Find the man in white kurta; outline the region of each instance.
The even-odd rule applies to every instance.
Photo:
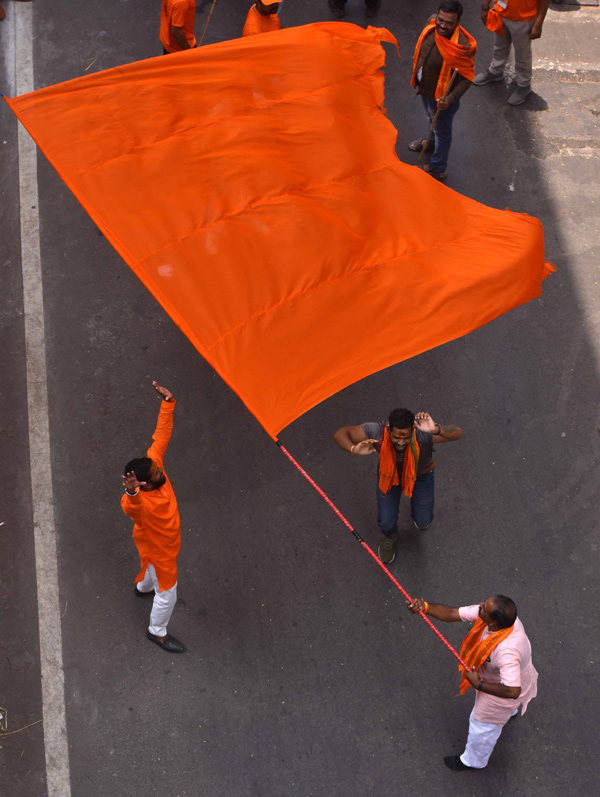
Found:
[[[420,598],[406,603],[412,614],[422,610],[431,617],[448,622],[461,621],[471,623],[481,620],[485,625],[479,641],[483,643],[496,632],[504,631],[503,637],[479,668],[465,674],[466,680],[476,691],[475,704],[470,716],[469,733],[465,750],[461,756],[446,756],[443,762],[454,771],[485,768],[504,726],[512,717],[517,715],[519,706],[523,715],[531,699],[536,696],[538,675],[532,663],[531,646],[522,623],[518,618],[514,601],[498,594],[479,604],[457,608],[436,604],[429,604]]]

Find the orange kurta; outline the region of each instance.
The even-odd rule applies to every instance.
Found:
[[[135,580],[136,583],[143,581],[148,564],[152,564],[156,571],[161,591],[172,588],[177,581],[177,558],[180,548],[180,519],[176,498],[168,476],[164,485],[153,491],[139,491],[136,496],[122,495],[121,504],[124,513],[134,520],[133,538],[139,553],[141,568]],[[148,449],[147,454],[160,468],[163,464],[163,460],[172,432],[175,401],[162,401],[152,446]]]
[[[249,10],[243,31],[243,36],[253,35],[282,29],[281,28],[281,23],[277,14],[264,15],[259,13],[255,4]]]
[[[194,31],[196,4],[195,0],[162,0],[160,32],[159,37],[163,46],[167,51],[172,53],[181,51],[181,48],[172,35],[171,27],[174,26],[183,29],[184,34],[191,48],[195,48],[196,42]]]

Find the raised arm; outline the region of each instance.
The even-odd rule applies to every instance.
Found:
[[[334,435],[334,440],[341,449],[349,453],[360,455],[367,455],[377,452],[373,445],[377,441],[374,439],[368,439],[361,425],[341,427]]]
[[[415,426],[423,432],[429,433],[433,435],[433,442],[437,444],[447,442],[451,442],[459,439],[463,436],[463,432],[461,428],[453,424],[441,425],[435,422],[427,412],[418,412],[415,417]]]
[[[171,436],[173,425],[173,413],[176,402],[171,392],[167,389],[160,386],[154,380],[153,387],[162,399],[156,428],[153,437],[153,443],[147,452],[147,456],[155,462],[158,467],[162,467],[164,456]]]

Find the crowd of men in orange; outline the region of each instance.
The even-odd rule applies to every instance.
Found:
[[[460,25],[463,7],[458,0],[441,0],[436,14],[429,19],[419,38],[414,53],[411,83],[419,93],[431,125],[430,138],[409,142],[410,151],[432,150],[431,162],[423,167],[433,178],[444,181],[452,136],[452,122],[464,94],[471,84],[480,85],[501,80],[510,50],[514,46],[517,85],[507,101],[512,105],[522,104],[530,91],[532,66],[531,41],[540,37],[549,0],[497,0],[490,9],[491,0],[482,0],[481,20],[495,35],[492,62],[487,70],[475,76],[474,59],[477,47],[475,39]],[[461,655],[472,670],[461,672],[461,694],[471,687],[477,692],[464,753],[443,758],[446,766],[455,771],[484,769],[506,722],[524,712],[537,691],[537,673],[532,663],[531,646],[512,599],[494,594],[478,604],[457,608],[416,599],[406,603],[410,613],[423,613],[444,622],[462,621],[474,624],[461,645]],[[162,402],[153,442],[145,456],[129,461],[124,468],[122,509],[134,522],[133,536],[141,560],[134,593],[139,597],[154,596],[147,638],[169,653],[183,653],[186,647],[166,631],[177,599],[177,558],[180,547],[180,518],[174,491],[163,469],[163,460],[171,434],[175,401],[169,390],[153,383]],[[460,439],[462,431],[458,426],[436,424],[428,413],[394,409],[387,420],[340,428],[334,438],[339,448],[353,455],[379,454],[379,475],[377,487],[378,521],[383,537],[378,556],[387,567],[394,561],[397,544],[399,503],[402,494],[411,499],[411,514],[417,530],[424,531],[433,520],[434,485],[433,445]],[[160,38],[165,55],[197,47],[194,29],[196,0],[162,0]],[[244,37],[280,30],[280,2],[257,2],[250,8],[243,31]],[[342,18],[346,0],[328,0],[336,18]],[[381,0],[367,0],[366,7],[370,17],[378,10]]]
[[[495,0],[482,0],[481,21],[495,34],[492,61],[485,71],[475,75],[474,60],[477,47],[474,37],[460,25],[463,8],[458,0],[440,0],[436,14],[430,18],[417,41],[413,59],[411,83],[421,97],[432,135],[409,143],[409,149],[420,154],[425,149],[432,151],[431,161],[423,167],[435,179],[444,181],[452,137],[452,124],[462,97],[472,84],[479,86],[502,79],[512,45],[515,55],[516,86],[507,101],[512,105],[521,105],[531,90],[532,64],[531,42],[540,36],[550,0]],[[455,771],[484,768],[506,723],[525,709],[537,692],[537,674],[531,659],[531,647],[512,599],[495,594],[478,604],[456,608],[419,599],[406,602],[410,613],[422,612],[445,623],[460,621],[474,624],[461,646],[461,655],[472,671],[461,673],[461,693],[471,687],[477,692],[465,750],[461,756],[446,756],[444,764]],[[166,632],[177,598],[177,561],[181,540],[179,511],[174,491],[162,465],[172,431],[175,402],[170,390],[153,383],[162,405],[152,443],[145,455],[129,461],[124,468],[122,509],[134,522],[133,537],[141,560],[134,593],[139,597],[153,597],[147,638],[169,653],[184,653],[184,645]],[[397,521],[401,495],[411,499],[411,514],[417,530],[424,531],[433,520],[434,486],[433,445],[460,439],[462,431],[458,426],[436,424],[428,413],[395,409],[387,420],[340,428],[334,438],[340,448],[352,455],[379,455],[379,477],[377,487],[378,521],[383,537],[378,556],[386,567],[395,559],[398,533]],[[196,0],[161,0],[160,40],[165,55],[196,48],[195,26]],[[281,0],[269,3],[258,0],[249,9],[242,36],[258,35],[279,30]],[[336,19],[343,18],[346,0],[328,0]],[[367,16],[374,17],[380,5],[380,0],[365,0]],[[6,16],[0,5],[0,20]]]

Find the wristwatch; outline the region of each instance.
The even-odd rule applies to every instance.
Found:
[[[482,691],[483,683],[484,685],[484,680],[480,680],[479,685],[478,683],[477,689],[478,691]]]

